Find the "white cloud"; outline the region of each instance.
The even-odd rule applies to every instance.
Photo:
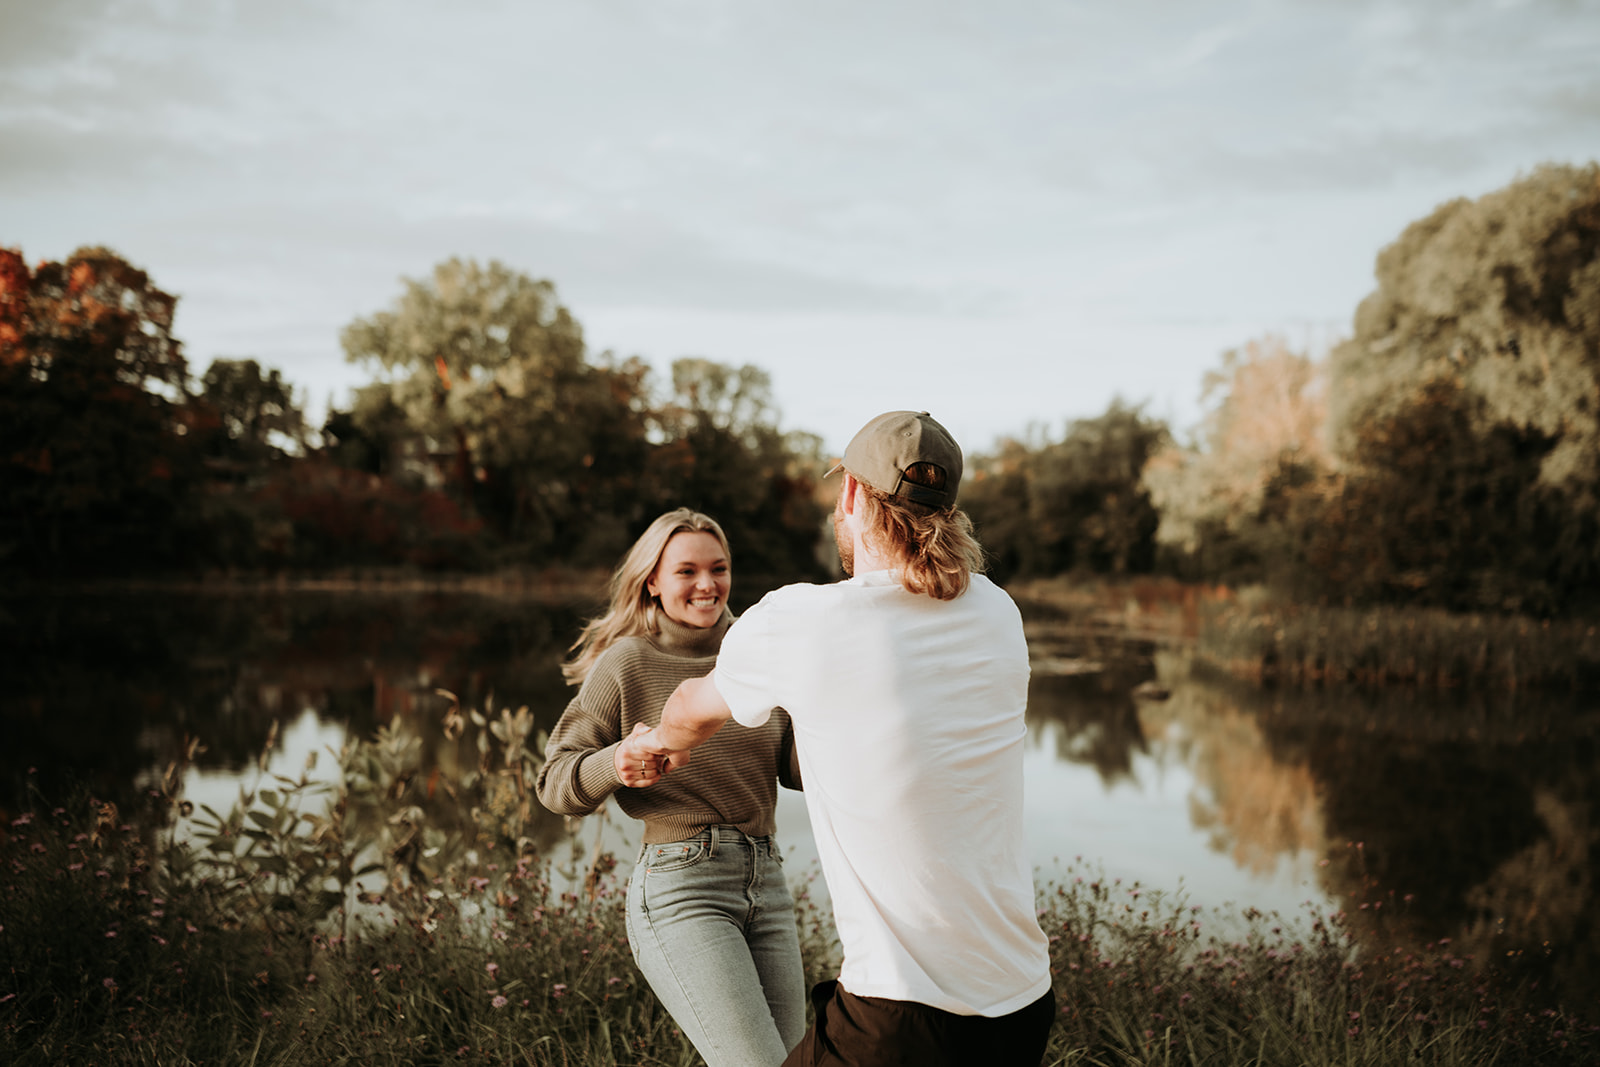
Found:
[[[495,258],[556,283],[594,341],[661,360],[691,352],[769,368],[793,424],[848,434],[852,380],[886,399],[906,351],[958,381],[977,353],[986,375],[947,404],[971,406],[979,439],[1101,409],[1114,393],[1190,412],[1203,368],[1262,328],[1349,319],[1381,246],[1444,198],[1483,193],[1548,159],[1580,161],[1600,143],[1600,13],[1585,5],[1421,2],[1027,3],[766,4],[719,0],[429,4],[348,0],[269,5],[191,0],[109,0],[95,6],[0,1],[0,240],[36,258],[107,243],[183,296],[178,326],[199,366],[218,354],[258,356],[321,397],[354,379],[337,352],[338,329],[394,299],[400,275],[420,276],[449,255]]]

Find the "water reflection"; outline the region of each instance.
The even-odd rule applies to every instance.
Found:
[[[1182,889],[1191,901],[1211,907],[1233,904],[1296,915],[1307,902],[1321,906],[1329,901],[1317,878],[1322,845],[1314,790],[1304,767],[1286,766],[1267,756],[1265,741],[1253,719],[1238,710],[1217,708],[1181,661],[1149,641],[1133,640],[1043,621],[1029,626],[1034,673],[1030,688],[1030,744],[1048,758],[1030,758],[1027,769],[1030,837],[1037,861],[1047,876],[1076,856],[1103,867],[1107,876],[1166,890]]]
[[[1037,863],[1047,877],[1076,855],[1115,878],[1188,893],[1193,902],[1296,913],[1302,904],[1348,911],[1376,945],[1451,936],[1466,953],[1527,961],[1531,973],[1573,991],[1594,992],[1600,946],[1594,878],[1600,863],[1600,711],[1594,697],[1331,691],[1274,691],[1207,674],[1180,649],[1029,615],[1033,666],[1027,763],[1028,833]],[[585,607],[469,596],[398,597],[303,595],[254,598],[90,597],[0,601],[1,774],[14,785],[34,766],[47,792],[69,777],[88,778],[103,797],[131,800],[193,734],[208,746],[187,782],[191,799],[225,809],[258,772],[254,762],[275,720],[285,727],[271,770],[297,777],[309,754],[402,722],[420,735],[424,766],[463,767],[476,755],[439,729],[448,688],[470,705],[529,706],[543,729],[552,726],[569,695],[556,667]],[[537,823],[535,837],[546,850],[632,852],[638,829],[621,816],[572,828],[551,815]],[[779,808],[780,839],[799,867],[814,856],[801,797],[784,793]]]

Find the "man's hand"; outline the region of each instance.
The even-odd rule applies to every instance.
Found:
[[[709,675],[680,683],[663,707],[660,725],[636,742],[647,752],[661,758],[663,771],[680,768],[689,762],[691,749],[710,739],[731,717],[731,713]]]
[[[640,735],[637,743],[640,750],[649,754],[650,758],[658,761],[663,776],[670,771],[680,769],[691,761],[691,749],[672,749],[661,743],[659,728]]]
[[[614,751],[614,766],[623,785],[632,788],[643,788],[657,783],[669,768],[659,755],[645,746],[643,741],[651,732],[649,727],[642,723],[636,723],[632,733],[627,737],[623,738]]]

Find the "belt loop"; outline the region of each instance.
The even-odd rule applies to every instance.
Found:
[[[708,828],[710,833],[709,848],[709,856],[714,859],[717,854],[717,850],[719,839],[718,827],[714,824]]]

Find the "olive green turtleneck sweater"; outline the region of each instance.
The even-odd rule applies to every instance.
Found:
[[[550,811],[580,816],[598,809],[613,792],[624,813],[645,823],[643,841],[651,844],[691,838],[707,825],[729,825],[755,837],[773,833],[777,781],[798,789],[800,776],[789,717],[778,708],[763,727],[750,729],[731,722],[695,751],[691,762],[647,788],[623,788],[614,766],[614,749],[638,722],[657,726],[664,704],[680,682],[710,673],[731,615],[707,630],[687,627],[658,612],[659,633],[620,638],[600,656],[550,736],[537,785],[538,798]]]

